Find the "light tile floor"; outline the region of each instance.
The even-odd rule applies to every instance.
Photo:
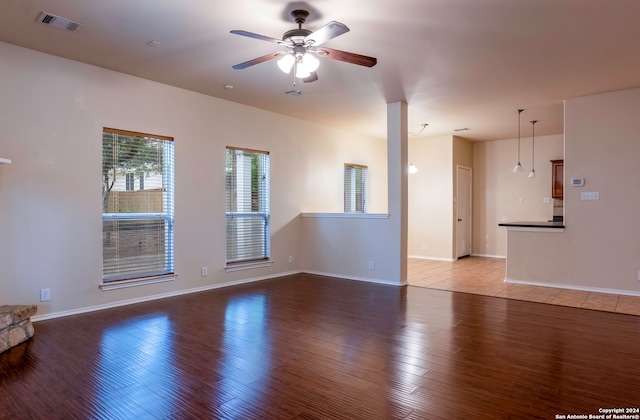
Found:
[[[631,296],[546,287],[505,283],[505,260],[500,258],[476,257],[467,257],[453,262],[408,258],[408,281],[409,285],[445,290],[455,291],[544,303],[636,315],[640,315],[640,296]]]

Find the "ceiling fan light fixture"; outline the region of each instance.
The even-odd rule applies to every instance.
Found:
[[[320,62],[319,61],[314,55],[308,52],[303,55],[302,60],[302,64],[309,73],[316,71],[319,67]]]
[[[277,61],[278,67],[285,73],[290,73],[295,61],[295,59],[293,55],[289,54],[285,54],[284,56]]]
[[[310,77],[311,73],[311,72],[306,69],[305,66],[301,63],[297,65],[296,74],[296,78],[298,78],[302,79]]]

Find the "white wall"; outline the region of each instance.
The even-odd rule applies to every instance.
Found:
[[[447,136],[416,138],[409,141],[409,158],[419,171],[409,176],[409,204],[408,253],[410,257],[431,259],[452,260],[457,259],[456,246],[456,229],[457,165],[473,168],[473,149],[470,142],[456,136]]]
[[[302,269],[301,249],[307,240],[301,236],[300,212],[305,211],[342,211],[342,173],[345,161],[369,165],[369,211],[386,212],[386,143],[328,127],[322,126],[14,46],[0,42],[0,125],[3,129],[0,141],[0,156],[12,159],[14,164],[0,166],[0,304],[39,303],[38,315],[59,314],[145,299],[156,295],[171,294],[296,272]],[[175,281],[104,292],[100,291],[102,255],[101,182],[101,133],[104,126],[121,129],[174,137],[176,148],[176,186]],[[272,258],[272,267],[225,273],[224,152],[227,145],[270,151],[272,162]],[[40,288],[51,288],[51,302],[38,302]],[[209,277],[200,277],[200,266],[208,266]]]
[[[388,238],[396,236],[388,214],[373,214],[363,215],[322,213],[320,214],[303,214],[302,221],[304,263],[304,272],[386,284],[399,285],[406,283],[406,278],[401,278],[398,274],[398,265],[394,258],[389,257],[390,252],[399,248],[397,244],[392,243]],[[373,268],[369,268],[369,262],[373,262]]]
[[[532,166],[532,140],[529,127],[523,126],[522,132],[529,136],[521,136],[521,162],[525,171],[518,173],[511,172],[517,161],[517,139],[481,142],[473,142],[473,254],[506,257],[506,229],[497,225],[502,222],[525,221],[547,221],[553,218],[553,199],[548,203],[544,203],[544,198],[551,198],[551,177],[552,173],[550,160],[563,158],[564,139],[562,135],[535,137],[535,158],[536,178],[527,178]],[[545,121],[539,121],[537,125],[542,125]]]
[[[397,285],[407,284],[407,229],[408,221],[407,212],[408,176],[407,105],[404,101],[387,104],[387,132],[388,214],[343,214],[337,213],[303,214],[304,260],[304,272]]]
[[[409,140],[409,158],[419,171],[409,176],[409,200],[408,204],[409,212],[408,248],[408,256],[415,257],[451,260],[453,244],[453,207],[454,181],[452,173],[453,163],[453,136],[443,136],[413,139]],[[423,250],[425,244],[427,249]]]
[[[557,285],[586,290],[595,290],[640,295],[640,282],[637,278],[640,267],[640,224],[638,220],[640,178],[637,174],[637,162],[640,155],[637,122],[640,111],[640,89],[631,89],[566,100],[565,105],[565,179],[585,177],[585,187],[565,187],[565,229],[564,233],[546,234],[531,232],[509,232],[507,275],[510,279],[540,284]],[[600,201],[582,201],[579,194],[584,191],[599,191]]]

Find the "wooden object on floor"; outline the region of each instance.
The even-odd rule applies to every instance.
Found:
[[[598,413],[599,408],[638,407],[640,391],[640,317],[409,286],[399,287],[302,274],[39,322],[36,337],[0,355],[0,419],[98,418],[191,419],[444,419],[553,418],[557,415]]]
[[[36,313],[37,309],[37,305],[2,305],[0,308],[0,353],[5,351],[27,340],[33,336],[34,332],[30,317]]]

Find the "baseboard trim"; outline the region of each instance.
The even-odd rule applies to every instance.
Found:
[[[444,261],[451,262],[455,261],[455,259],[439,257],[435,257],[416,255],[408,255],[408,258],[417,259],[429,260],[440,261]]]
[[[472,253],[471,255],[475,257],[480,257],[493,258],[502,259],[506,259],[506,256],[499,255],[485,254],[478,254]]]
[[[297,274],[302,273],[301,269],[267,276],[257,277],[215,284],[194,288],[175,291],[137,298],[120,301],[104,304],[85,307],[72,310],[57,312],[41,315],[36,315],[31,317],[31,321],[35,322],[85,313],[135,304],[150,301],[188,294],[201,292],[226,287],[249,283]]]
[[[595,287],[571,285],[567,284],[554,283],[538,282],[523,280],[512,279],[507,277],[504,281],[506,283],[545,287],[559,288],[566,289],[589,292],[634,296],[640,296],[640,292],[616,289],[612,289]]]
[[[386,280],[369,278],[363,277],[353,276],[349,276],[341,274],[331,273],[309,270],[303,270],[303,273],[323,276],[336,278],[350,280],[360,281],[379,284],[395,286],[405,286],[409,283],[405,280],[399,283],[394,282]]]
[[[417,259],[429,260],[440,261],[445,261],[452,262],[458,260],[456,259],[437,257],[435,257],[419,255],[408,255],[408,258]],[[471,256],[476,257],[481,257],[501,259],[506,259],[506,256],[499,255],[485,254],[478,254],[472,253]]]

